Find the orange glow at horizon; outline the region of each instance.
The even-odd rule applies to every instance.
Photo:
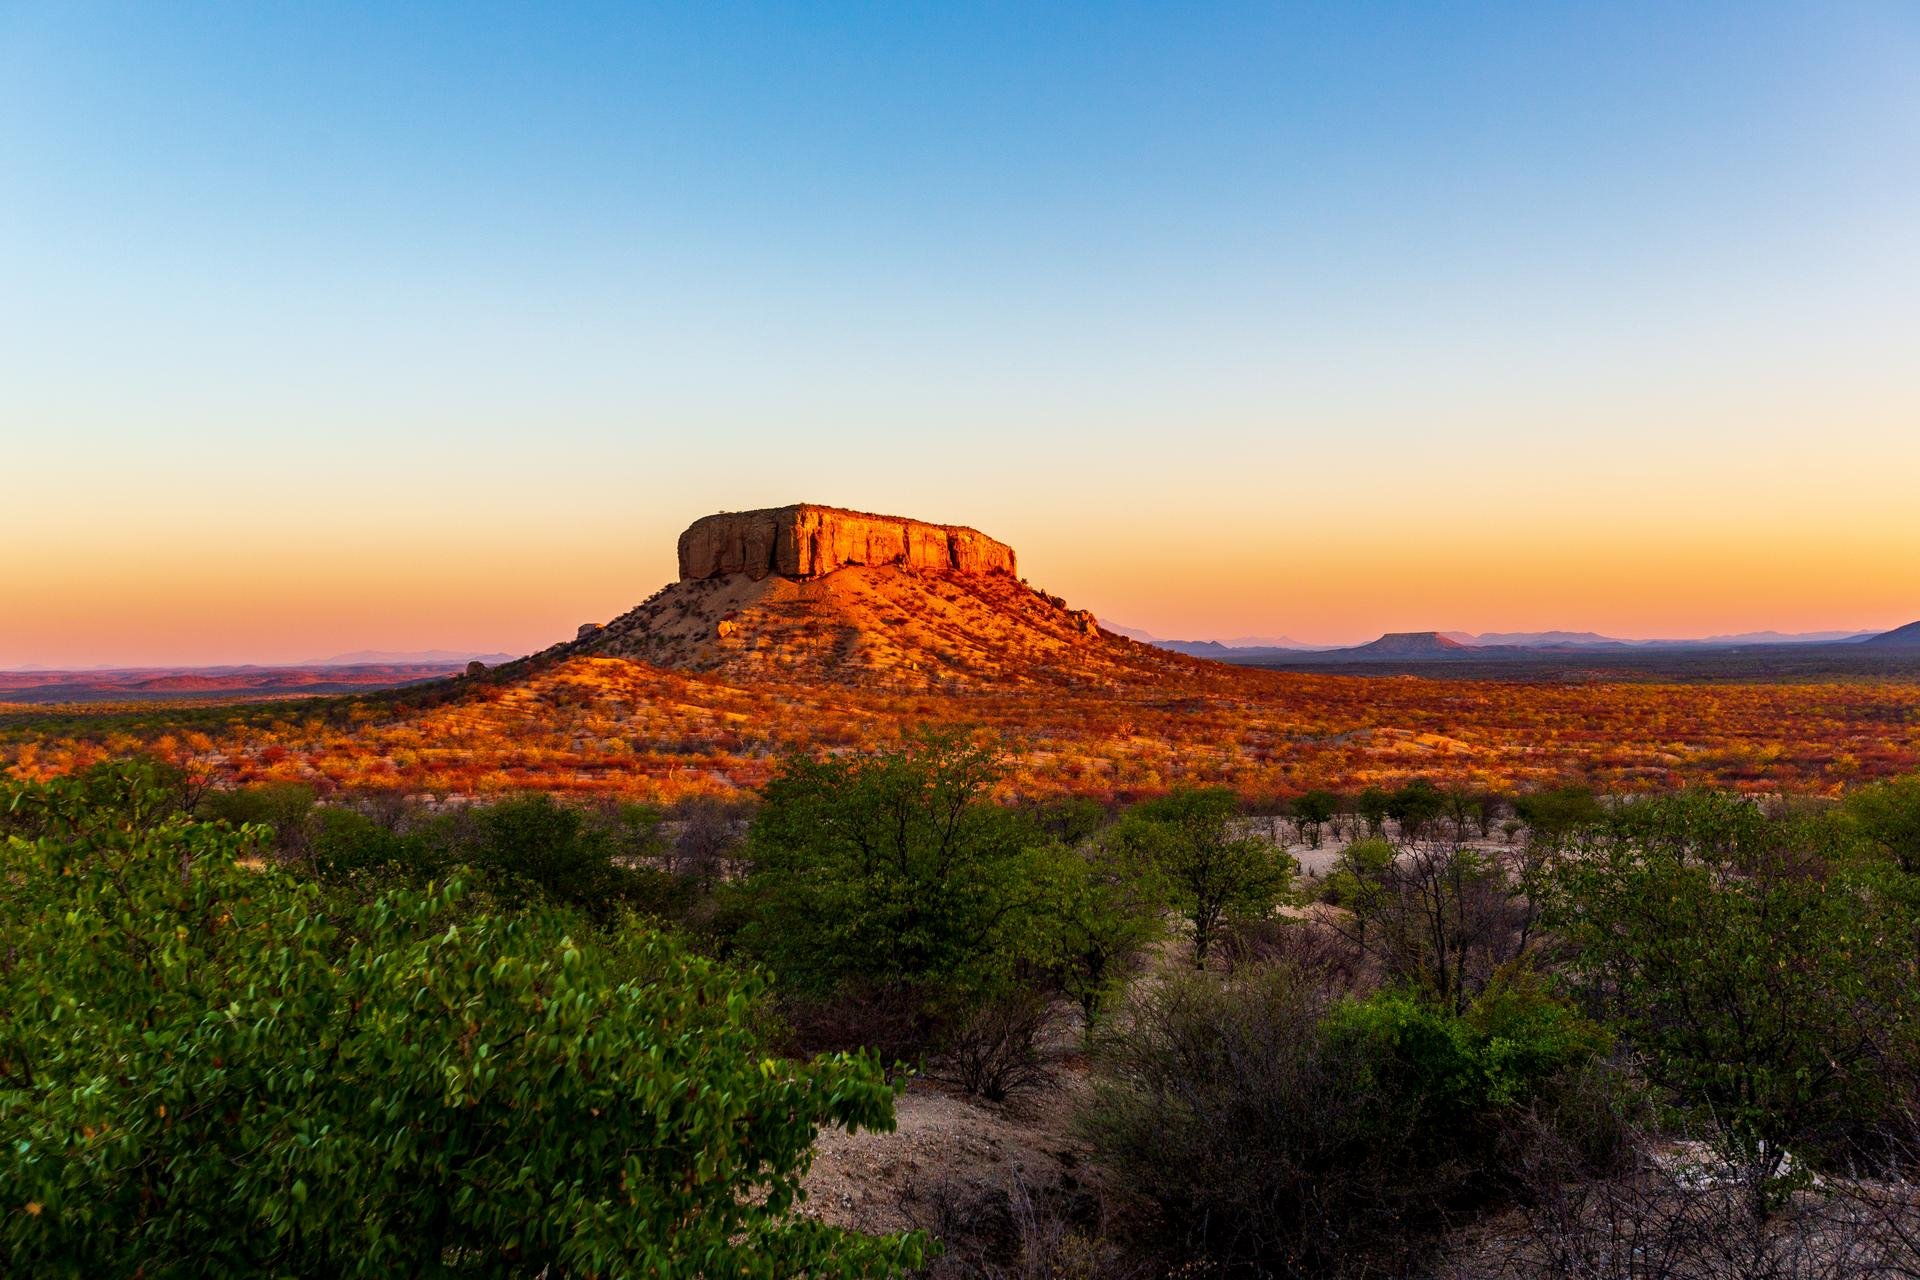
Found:
[[[31,436],[24,463],[39,482],[11,498],[0,570],[0,666],[299,662],[362,649],[532,652],[632,607],[674,577],[676,536],[699,515],[804,500],[974,526],[1015,546],[1028,579],[1111,622],[1175,639],[1281,636],[1316,644],[1360,643],[1388,631],[1593,631],[1624,638],[1676,638],[1755,631],[1879,630],[1920,619],[1920,526],[1912,486],[1920,471],[1920,392],[1884,387],[1819,405],[1759,386],[1684,418],[1673,408],[1617,428],[1592,404],[1548,434],[1533,428],[1538,411],[1479,391],[1429,408],[1416,434],[1392,406],[1279,414],[1246,406],[1205,423],[1116,410],[1094,446],[1037,410],[995,423],[990,434],[965,435],[972,413],[958,405],[917,436],[800,413],[790,436],[737,452],[713,451],[728,430],[621,432],[585,410],[557,441],[491,424],[484,440],[463,449],[454,435],[411,431],[396,417],[382,444],[306,456],[262,481],[253,438],[237,428],[176,451],[159,430],[136,439]],[[775,413],[743,412],[741,432]]]
[[[1913,529],[1828,529],[1819,541],[1785,528],[1768,537],[1740,527],[1682,537],[1656,529],[1509,529],[1499,522],[1409,528],[1382,520],[1365,530],[1313,528],[1311,522],[1129,523],[1087,537],[1084,527],[1010,517],[972,522],[1014,543],[1027,578],[1112,622],[1179,639],[1282,635],[1307,643],[1353,643],[1398,630],[1589,630],[1626,638],[1682,637],[1764,630],[1883,630],[1920,618],[1920,533]],[[261,538],[224,549],[196,539],[66,548],[71,555],[16,558],[0,567],[0,664],[79,665],[303,662],[359,649],[529,652],[570,636],[580,621],[606,621],[672,579],[677,516],[618,531],[600,524],[542,538],[525,527],[391,543],[333,538],[282,546]]]

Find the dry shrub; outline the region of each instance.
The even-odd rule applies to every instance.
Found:
[[[1541,1124],[1513,1146],[1514,1174],[1525,1190],[1525,1207],[1484,1243],[1439,1273],[1450,1280],[1847,1280],[1871,1277],[1920,1277],[1920,1186],[1881,1163],[1874,1176],[1822,1175],[1783,1199],[1775,1193],[1778,1171],[1770,1158],[1727,1163],[1706,1144],[1664,1140],[1651,1127],[1653,1115],[1590,1096],[1576,1101],[1599,1123],[1619,1126],[1611,1141],[1593,1144],[1577,1124]]]
[[[667,870],[710,884],[735,873],[745,839],[746,821],[744,805],[712,796],[695,796],[682,801],[669,812],[669,818],[677,825],[667,847]]]
[[[797,1056],[864,1049],[873,1050],[883,1063],[918,1064],[938,1036],[939,1026],[928,1011],[929,1003],[922,989],[905,983],[879,986],[848,985],[827,996],[786,998],[780,1002],[779,1013],[787,1029],[783,1047]]]
[[[1527,1125],[1579,1128],[1603,1158],[1611,1144],[1594,1118],[1609,1111],[1598,1029],[1518,973],[1456,1016],[1400,991],[1337,999],[1310,971],[1271,965],[1221,980],[1208,975],[1173,975],[1143,991],[1095,1038],[1095,1093],[1082,1119],[1115,1188],[1157,1205],[1164,1229],[1176,1246],[1236,1274],[1305,1277],[1410,1275],[1423,1264],[1452,1222],[1506,1201],[1515,1190],[1508,1166],[1528,1149]]]
[[[1315,918],[1301,919],[1276,917],[1236,922],[1222,942],[1221,951],[1228,974],[1265,966],[1282,966],[1300,973],[1324,991],[1331,993],[1357,992],[1364,986],[1364,958],[1340,931]]]
[[[1045,1083],[1048,1076],[1040,1054],[1040,1041],[1055,1021],[1056,1011],[1049,999],[1035,991],[1021,991],[986,1001],[957,1022],[946,1035],[937,1066],[940,1075],[973,1094],[995,1102],[1003,1101],[1013,1093]]]
[[[921,1272],[921,1280],[1146,1280],[1167,1270],[1154,1255],[1142,1253],[1116,1231],[1107,1205],[1096,1193],[1069,1180],[1055,1186],[1036,1187],[1016,1173],[1007,1186],[968,1196],[943,1183],[927,1197],[904,1207],[910,1220],[941,1243],[943,1253]]]
[[[1831,1180],[1793,1197],[1781,1211],[1761,1217],[1752,1212],[1753,1195],[1737,1176],[1704,1187],[1652,1161],[1628,1176],[1551,1187],[1521,1218],[1519,1229],[1449,1272],[1459,1280],[1852,1280],[1857,1277],[1920,1277],[1920,1189],[1908,1184]]]
[[[1173,1247],[1233,1268],[1290,1276],[1331,1274],[1342,1258],[1358,1262],[1360,1247],[1376,1269],[1396,1250],[1405,1223],[1427,1216],[1458,1182],[1462,1169],[1415,1157],[1386,1091],[1355,1090],[1355,1064],[1319,1051],[1327,1000],[1310,978],[1273,968],[1226,987],[1197,976],[1176,978],[1137,998],[1095,1045],[1101,1073],[1086,1121],[1097,1151],[1121,1188],[1157,1205]]]

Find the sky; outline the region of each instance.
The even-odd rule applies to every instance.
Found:
[[[1591,629],[1626,637],[1896,626],[1920,617],[1920,8],[1910,3],[1612,4],[130,5],[0,2],[0,666],[301,660],[362,648],[531,651],[625,610],[672,577],[677,532],[703,513],[807,500],[976,526],[1016,546],[1029,579],[1110,620],[1171,637],[1277,635],[1332,644],[1399,630]]]

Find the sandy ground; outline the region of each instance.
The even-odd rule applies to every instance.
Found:
[[[1317,848],[1298,837],[1291,821],[1276,821],[1263,817],[1249,817],[1241,820],[1243,832],[1267,839],[1295,859],[1300,877],[1311,879],[1323,878],[1336,864],[1344,847],[1363,834],[1365,830],[1340,823],[1328,825],[1323,831],[1321,844]],[[1473,837],[1460,843],[1462,847],[1492,853],[1516,848],[1497,831],[1488,838]],[[1399,839],[1393,824],[1388,822],[1388,836]]]
[[[1073,1132],[1072,1116],[1088,1090],[1085,1058],[1069,1053],[1050,1063],[1053,1081],[1000,1104],[985,1102],[941,1082],[916,1077],[896,1103],[896,1131],[889,1133],[822,1131],[815,1161],[806,1181],[806,1212],[824,1221],[867,1231],[896,1231],[936,1226],[943,1207],[964,1214],[1002,1197],[1019,1182],[1031,1188],[1075,1187],[1086,1174],[1086,1148]]]

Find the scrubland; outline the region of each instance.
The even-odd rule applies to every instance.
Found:
[[[1819,795],[1482,786],[1469,775],[1274,796],[1179,785],[1140,800],[1033,792],[1024,759],[972,733],[906,732],[891,746],[773,755],[756,796],[692,789],[663,804],[606,795],[501,794],[454,806],[310,778],[226,785],[151,756],[7,783],[0,799],[7,876],[0,969],[0,1245],[9,1273],[92,1275],[651,1275],[1789,1277],[1920,1275],[1920,777],[1908,775]]]
[[[1573,783],[1609,790],[1656,791],[1703,785],[1754,793],[1825,794],[1920,767],[1920,683],[1893,681],[1707,684],[1515,682],[1270,673],[1187,661],[1151,680],[1006,689],[902,690],[876,684],[730,679],[617,658],[576,656],[525,670],[374,696],[252,706],[18,708],[0,713],[0,767],[18,778],[46,778],[131,752],[156,754],[230,785],[286,780],[335,791],[486,797],[527,790],[606,795],[653,802],[758,791],[788,754],[897,742],[922,726],[973,731],[1008,755],[1003,795],[1135,800],[1181,785],[1227,786],[1246,799],[1285,799],[1319,788],[1350,791],[1425,777],[1481,788],[1515,790]]]

